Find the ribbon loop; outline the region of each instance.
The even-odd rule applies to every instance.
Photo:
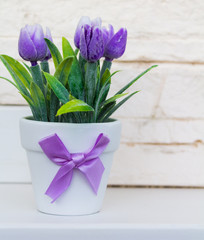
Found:
[[[69,152],[57,134],[52,135],[45,138],[39,141],[39,145],[40,145],[43,151],[50,160],[54,163],[61,166],[45,193],[47,195],[52,199],[52,203],[58,199],[64,191],[66,191],[71,183],[73,174],[74,167],[78,169],[84,174],[93,190],[97,195],[98,190],[104,170],[104,166],[99,157],[105,149],[110,141],[108,137],[101,133],[97,138],[95,143],[93,147],[88,151],[84,153],[69,153]]]

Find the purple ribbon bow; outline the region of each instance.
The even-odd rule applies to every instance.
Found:
[[[62,193],[68,188],[71,182],[73,174],[73,169],[75,168],[81,171],[85,176],[89,182],[95,194],[97,194],[101,179],[104,171],[104,167],[99,157],[100,155],[105,149],[110,141],[108,137],[105,136],[101,133],[98,137],[93,147],[89,151],[82,153],[70,153],[66,148],[61,140],[57,134],[52,135],[45,138],[39,141],[39,143],[43,151],[49,159],[57,165],[61,166],[48,188],[45,193],[47,195],[52,198],[52,203],[58,199]]]

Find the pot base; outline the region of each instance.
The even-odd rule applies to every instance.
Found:
[[[80,216],[85,216],[92,215],[96,214],[100,212],[100,210],[92,213],[88,213],[80,214],[75,213],[71,214],[62,214],[52,213],[44,212],[38,209],[37,210],[37,211],[43,214],[45,214],[55,216],[69,216],[67,217],[72,216],[77,216],[75,217]]]

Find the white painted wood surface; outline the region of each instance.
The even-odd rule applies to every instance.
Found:
[[[77,22],[81,16],[86,15],[93,17],[101,16],[105,25],[112,23],[117,29],[123,26],[128,28],[128,38],[127,49],[123,57],[113,63],[113,71],[119,69],[124,70],[113,77],[111,93],[115,93],[122,86],[152,64],[158,63],[159,67],[154,69],[140,80],[129,91],[142,90],[114,115],[123,122],[123,130],[120,150],[116,153],[110,184],[155,185],[204,186],[204,97],[204,20],[203,16],[204,8],[204,1],[200,0],[190,1],[181,0],[175,1],[165,0],[140,0],[136,1],[132,0],[123,1],[119,0],[108,1],[80,0],[73,1],[59,0],[36,0],[34,5],[32,0],[12,0],[6,1],[0,0],[0,53],[7,54],[19,59],[17,44],[20,28],[26,24],[42,23],[43,27],[47,26],[51,29],[55,43],[60,47],[62,35],[72,40]],[[18,139],[17,124],[17,118],[23,114],[24,110],[17,113],[9,106],[5,108],[4,105],[25,105],[24,101],[13,86],[0,79],[0,107],[1,120],[0,131],[5,136],[0,141],[1,145],[0,168],[0,181],[30,181],[24,153],[20,146],[15,144]],[[9,147],[8,140],[4,140],[6,135],[11,135],[13,150],[9,152],[9,159],[4,155]],[[4,66],[0,62],[0,75],[10,78]],[[7,124],[11,122],[14,121],[8,128]],[[5,117],[2,112],[6,111]]]
[[[103,240],[125,240],[123,239],[133,240],[137,239],[142,240],[203,240],[204,234],[204,210],[203,206],[204,198],[204,191],[200,189],[138,189],[108,188],[106,194],[103,206],[101,212],[93,215],[83,216],[60,216],[48,215],[38,212],[35,208],[34,197],[30,184],[0,184],[0,191],[3,197],[0,198],[0,239],[9,240],[19,239],[24,240],[48,239],[53,240],[57,239],[88,240],[96,239]]]

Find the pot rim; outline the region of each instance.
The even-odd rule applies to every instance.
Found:
[[[65,126],[70,125],[75,126],[79,125],[77,126],[88,126],[93,125],[91,126],[104,125],[108,125],[112,124],[113,125],[117,125],[121,123],[120,120],[114,118],[110,118],[109,121],[105,122],[95,123],[74,123],[58,122],[51,122],[39,121],[32,119],[34,117],[30,116],[25,116],[20,119],[21,122],[28,122],[32,123],[36,125],[42,126],[43,125],[56,125]]]
[[[39,144],[38,145],[39,140],[45,137],[56,133],[69,148],[71,152],[79,152],[84,151],[89,148],[90,142],[94,142],[96,138],[100,133],[104,133],[106,135],[111,139],[116,139],[111,141],[107,148],[105,152],[114,151],[118,148],[120,140],[121,122],[117,120],[112,121],[103,123],[73,123],[51,122],[45,122],[32,120],[27,117],[21,118],[19,123],[20,129],[21,142],[23,147],[28,150],[40,152],[42,151]],[[81,144],[83,141],[84,149],[78,149],[78,144],[76,147],[73,142],[79,141],[80,138]],[[88,136],[88,141],[86,140]]]

